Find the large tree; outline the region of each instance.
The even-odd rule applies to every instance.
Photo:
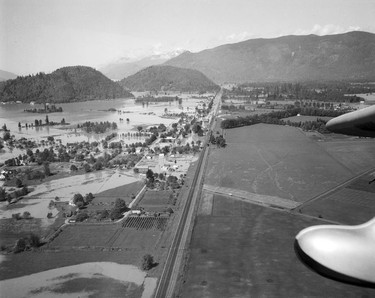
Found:
[[[121,218],[123,215],[123,211],[124,213],[127,209],[126,203],[123,199],[117,198],[114,206],[110,212],[110,217],[113,221],[114,220]]]

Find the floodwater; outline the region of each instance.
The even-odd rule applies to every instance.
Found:
[[[0,219],[11,218],[13,213],[22,213],[28,211],[32,217],[44,219],[44,224],[47,225],[53,221],[47,219],[46,216],[51,211],[54,217],[58,213],[56,208],[49,208],[50,200],[53,200],[57,195],[60,199],[60,201],[70,201],[76,193],[80,193],[84,195],[90,192],[94,194],[110,189],[138,181],[139,180],[127,172],[119,170],[104,170],[96,172],[92,172],[81,175],[77,175],[45,182],[33,187],[34,188],[30,193],[13,206],[19,206],[19,208],[7,209],[8,202],[0,202]],[[38,198],[30,198],[30,196],[36,197]]]
[[[59,126],[24,128],[26,123],[30,124],[35,122],[35,119],[40,119],[44,124],[47,114],[29,113],[23,111],[26,109],[43,108],[43,105],[17,104],[8,104],[0,105],[0,126],[6,124],[8,129],[18,138],[23,137],[38,140],[45,138],[48,136],[53,136],[57,139],[61,139],[62,143],[82,141],[98,141],[112,132],[104,134],[90,134],[75,130],[77,124],[88,121],[97,122],[105,121],[116,122],[118,126],[118,132],[120,136],[129,132],[135,132],[137,126],[147,126],[163,124],[168,125],[176,121],[176,119],[161,118],[167,108],[169,113],[180,113],[184,111],[193,110],[200,100],[195,98],[184,99],[181,106],[177,102],[163,103],[136,104],[133,99],[95,100],[96,101],[55,104],[58,107],[62,107],[64,112],[58,113],[48,113],[49,121],[60,123],[64,117],[66,123],[70,123],[70,129],[66,129],[66,126]],[[19,121],[23,127],[19,130],[18,126]],[[107,111],[112,108],[116,109],[116,111]],[[129,117],[129,122],[125,121]]]
[[[58,268],[16,278],[0,281],[0,296],[9,298],[16,297],[28,297],[32,298],[41,297],[54,297],[58,298],[67,297],[88,297],[92,295],[106,297],[106,287],[111,287],[116,282],[116,288],[122,287],[124,291],[117,293],[121,296],[126,296],[127,291],[130,288],[144,287],[142,298],[146,298],[151,297],[155,289],[157,278],[146,277],[147,274],[136,267],[132,265],[124,265],[111,262],[94,262]],[[114,294],[108,288],[108,294]],[[109,280],[110,284],[106,285]]]
[[[112,130],[104,134],[88,134],[74,128],[79,124],[87,121],[98,122],[105,121],[116,122],[118,126],[118,137],[110,141],[122,140],[126,143],[143,142],[145,137],[128,136],[128,132],[134,132],[139,125],[146,126],[163,124],[168,125],[178,120],[161,117],[167,108],[169,113],[179,113],[190,110],[194,110],[200,99],[186,97],[194,95],[182,95],[177,95],[184,98],[181,106],[177,102],[151,103],[143,105],[135,103],[134,99],[99,100],[87,102],[80,102],[61,104],[55,106],[64,108],[62,113],[48,113],[49,121],[60,122],[63,117],[66,122],[70,123],[69,128],[62,126],[25,128],[25,123],[32,124],[36,118],[45,122],[46,114],[28,113],[23,110],[44,107],[40,105],[20,104],[8,104],[0,105],[0,126],[6,124],[11,133],[15,135],[17,139],[23,137],[39,142],[49,136],[53,136],[57,140],[61,140],[62,144],[85,141],[99,141],[112,132]],[[33,191],[21,201],[16,204],[18,208],[6,209],[7,202],[0,202],[0,218],[10,218],[13,213],[22,213],[27,210],[34,218],[42,218],[47,225],[49,222],[46,218],[47,213],[52,212],[53,216],[58,212],[48,207],[50,201],[57,196],[64,201],[70,200],[75,193],[85,194],[91,192],[93,194],[137,181],[137,179],[121,171],[106,170],[102,171],[55,180],[35,186]],[[6,147],[0,151],[0,164],[9,159],[24,154],[25,150],[15,148],[11,149]],[[23,128],[17,127],[20,121]],[[31,196],[38,198],[32,199],[27,198]],[[107,111],[112,108],[117,111]],[[45,148],[40,146],[41,151]],[[125,121],[129,117],[129,122]]]

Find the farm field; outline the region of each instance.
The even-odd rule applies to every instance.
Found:
[[[175,196],[172,191],[163,190],[161,191],[157,191],[147,190],[144,195],[140,202],[138,203],[137,208],[143,208],[145,211],[150,212],[163,212],[169,207],[174,207],[176,200]]]
[[[375,142],[370,142],[366,140],[354,142],[355,146],[359,146],[367,153],[363,156],[354,154],[350,155],[350,162],[343,163],[340,157],[341,151],[345,144],[338,146],[333,142],[318,142],[306,136],[301,130],[291,127],[261,124],[238,128],[225,131],[227,147],[223,149],[212,148],[210,152],[205,184],[242,190],[252,193],[278,197],[295,201],[301,203],[316,196],[349,179],[355,174],[368,170],[371,165],[375,164],[375,150]]]
[[[81,247],[97,249],[107,248],[110,249],[114,248],[139,249],[154,247],[156,244],[163,231],[160,229],[154,228],[152,224],[143,229],[137,228],[143,226],[143,222],[138,222],[138,224],[128,227],[121,224],[86,224],[70,225],[64,228],[62,232],[49,244],[49,248],[72,247]],[[137,218],[138,221],[142,218]]]
[[[267,125],[262,124],[223,131],[228,147],[221,149],[211,146],[202,195],[193,231],[190,247],[190,257],[182,277],[180,297],[338,297],[346,295],[353,297],[369,297],[375,295],[375,289],[354,286],[323,277],[301,262],[294,249],[295,237],[299,231],[308,226],[331,223],[358,224],[372,218],[375,213],[375,183],[368,184],[375,178],[375,144],[373,140],[333,135],[310,135],[292,127]],[[263,198],[277,202],[277,198],[291,206],[295,203],[296,207],[282,208],[267,207],[254,202]]]
[[[140,203],[140,205],[144,206],[153,205],[167,205],[169,202],[169,197],[172,193],[172,191],[165,191],[167,190],[159,191],[155,191],[149,190],[147,191],[146,191]]]
[[[157,261],[163,258],[168,250],[169,233],[164,231],[171,227],[167,226],[169,218],[131,217],[126,220],[118,224],[90,224],[70,225],[64,228],[62,232],[50,243],[39,250],[7,255],[2,260],[2,269],[0,272],[0,280],[22,276],[47,270],[61,267],[74,265],[87,262],[114,262],[120,264],[128,264],[140,267],[142,256],[146,254],[152,254]],[[161,266],[157,266],[148,272],[149,276],[158,277],[162,268]]]
[[[87,207],[87,211],[93,211],[106,209],[108,210],[112,208],[117,198],[120,198],[124,200],[128,206],[132,200],[132,195],[136,195],[141,190],[145,182],[139,181],[131,183],[101,192],[96,194],[94,199]]]
[[[325,223],[321,220],[259,206],[219,195],[214,195],[211,199],[206,196],[205,198],[213,201],[211,210],[203,203],[200,209],[204,208],[204,212],[199,212],[194,227],[190,249],[190,258],[187,268],[187,272],[183,278],[183,287],[180,294],[181,297],[315,297],[341,297],[349,294],[350,297],[369,297],[375,295],[375,289],[363,288],[342,283],[323,277],[309,269],[299,260],[294,250],[294,237],[302,229],[308,226]]]
[[[18,254],[7,255],[2,262],[2,269],[0,272],[0,280],[1,280],[23,276],[47,270],[90,262],[115,262],[119,264],[129,264],[139,266],[143,255],[151,252],[139,249],[130,251],[123,250],[121,251],[115,250],[100,250],[74,249],[68,248],[66,249],[59,249],[47,251],[31,251]]]
[[[33,233],[37,235],[41,235],[42,238],[54,233],[55,229],[56,229],[63,224],[64,220],[63,218],[49,219],[45,219],[45,221],[51,221],[51,224],[49,225],[44,224],[42,219],[35,218],[18,220],[11,218],[9,219],[0,219],[0,246],[14,245],[18,239],[22,237],[26,237]]]
[[[369,173],[363,175],[346,185],[334,191],[316,199],[301,205],[295,211],[303,214],[307,214],[311,216],[318,217],[340,223],[354,225],[361,224],[373,218],[375,213],[375,183],[368,184],[375,178],[373,173]]]
[[[356,138],[355,137],[343,139],[338,139],[334,137],[328,137],[327,141],[319,142],[319,145],[331,156],[337,161],[344,166],[349,169],[355,174],[359,174],[363,172],[371,169],[375,167],[375,140],[370,139]]]

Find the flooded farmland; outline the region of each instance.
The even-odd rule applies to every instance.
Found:
[[[137,126],[144,126],[157,125],[161,123],[168,125],[176,121],[175,119],[161,117],[167,109],[168,113],[179,113],[195,109],[195,107],[200,100],[196,98],[185,98],[180,106],[177,102],[148,103],[144,105],[135,103],[135,99],[97,100],[93,101],[56,104],[57,107],[62,107],[63,112],[58,112],[46,114],[30,113],[23,111],[26,109],[37,108],[43,108],[43,105],[17,104],[10,104],[0,105],[0,126],[6,124],[11,133],[18,138],[23,137],[39,141],[52,135],[56,139],[60,139],[62,143],[86,141],[91,142],[98,141],[110,133],[102,134],[92,134],[83,132],[76,130],[77,124],[88,121],[97,122],[116,122],[118,127],[118,139],[122,138],[126,142],[128,138],[128,132],[134,132]],[[48,115],[50,121],[61,123],[62,118],[71,125],[65,126],[58,125],[54,126],[32,127],[25,128],[25,123],[29,124],[34,123],[35,119],[45,121],[46,115]],[[134,139],[129,137],[131,143],[141,141],[137,138]],[[0,162],[3,154],[7,152],[2,152],[0,155]],[[17,127],[21,123],[22,128]],[[125,121],[128,117],[129,121]]]
[[[156,284],[156,279],[147,277],[146,273],[131,265],[124,265],[111,262],[96,262],[92,263],[86,263],[49,270],[16,278],[0,281],[1,297],[30,297],[34,298],[39,297],[91,297],[95,296],[108,297],[122,297],[141,292],[141,297],[146,298],[151,297],[154,291]]]

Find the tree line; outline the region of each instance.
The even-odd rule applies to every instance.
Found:
[[[242,84],[224,92],[223,98],[225,99],[234,96],[244,96],[251,100],[258,99],[259,95],[263,94],[269,100],[291,99],[300,100],[309,100],[333,102],[358,102],[363,99],[355,94],[371,93],[375,91],[375,87],[373,84],[365,83],[337,82],[320,82],[286,83],[277,82],[273,83],[248,83]]]
[[[345,113],[344,111],[334,110],[327,110],[305,107],[294,107],[296,108],[291,108],[281,111],[275,111],[270,113],[262,114],[249,115],[244,117],[239,117],[231,119],[226,119],[221,122],[221,128],[226,129],[257,124],[260,123],[270,124],[285,125],[287,124],[287,121],[281,119],[291,117],[299,115],[297,114],[308,116],[331,117],[336,117],[340,115]],[[318,121],[310,126],[315,126],[320,127],[322,124],[322,120]],[[301,122],[297,122],[302,128],[305,126]],[[297,126],[297,124],[293,124],[289,120],[288,124],[290,125]]]
[[[77,127],[78,129],[82,128],[85,132],[90,133],[95,133],[100,134],[98,133],[103,133],[110,129],[115,130],[117,129],[117,123],[113,122],[111,123],[107,121],[105,122],[95,122],[87,121],[82,124],[78,124]]]

